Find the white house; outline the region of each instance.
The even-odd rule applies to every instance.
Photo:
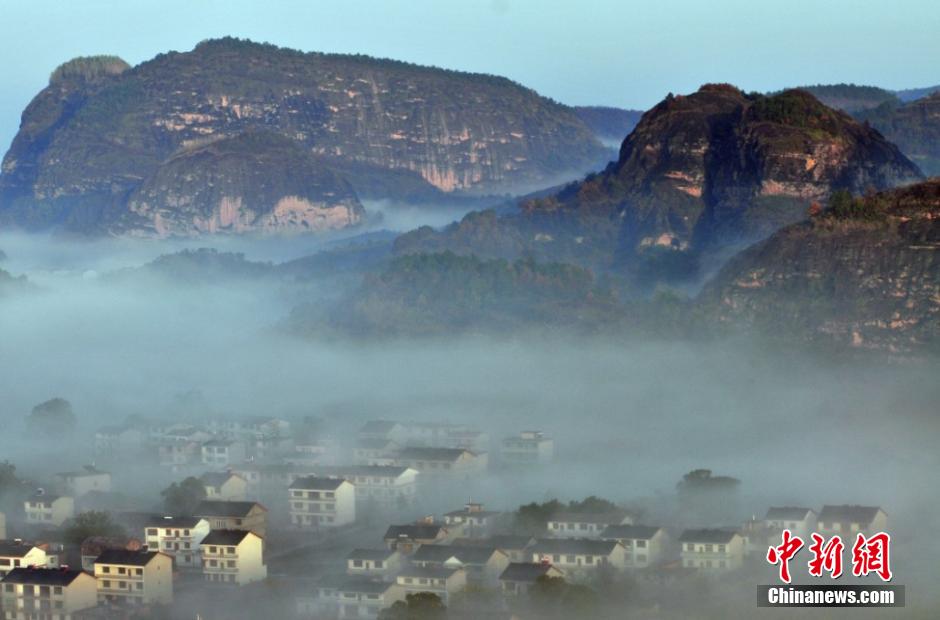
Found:
[[[621,571],[626,565],[626,555],[624,546],[615,540],[583,539],[563,538],[565,539],[538,539],[530,550],[531,561],[537,563],[549,563],[561,569],[573,579],[581,579],[600,569],[608,568]]]
[[[222,439],[212,439],[202,444],[201,451],[202,463],[208,466],[218,468],[223,468],[240,463],[245,460],[246,455],[244,443],[232,440]]]
[[[604,540],[616,540],[624,546],[625,552],[625,565],[629,568],[644,568],[659,564],[665,559],[669,544],[668,534],[664,528],[656,526],[636,525],[610,525],[601,533],[600,538]]]
[[[94,491],[107,493],[111,491],[111,486],[112,478],[110,473],[99,470],[93,466],[89,465],[78,471],[60,473],[56,475],[58,481],[70,496],[79,498],[88,493]]]
[[[263,557],[263,539],[253,532],[240,530],[212,530],[202,542],[202,567],[205,580],[211,583],[225,583],[241,585],[266,579],[267,569]]]
[[[404,600],[405,590],[393,581],[378,581],[364,577],[325,578],[317,586],[312,596],[305,594],[297,598],[297,612],[300,617],[322,618],[357,619],[375,620],[381,610],[392,606],[395,602]]]
[[[397,466],[366,466],[314,467],[316,475],[343,478],[355,485],[357,508],[361,513],[373,509],[382,510],[394,510],[410,507],[416,501],[418,472],[412,468]]]
[[[426,568],[463,568],[466,572],[466,579],[468,584],[489,588],[497,587],[499,575],[506,569],[510,562],[508,555],[494,547],[430,544],[419,547],[411,557],[411,561],[413,565]]]
[[[518,562],[511,562],[498,578],[502,593],[507,596],[519,596],[528,594],[529,590],[540,577],[557,578],[564,578],[564,572],[556,566],[546,562],[535,563],[529,562],[522,563]]]
[[[616,511],[609,513],[572,513],[568,512],[555,514],[547,523],[547,529],[548,535],[556,537],[585,538],[593,538],[598,537],[608,527],[612,525],[628,525],[633,523],[632,517],[625,511]]]
[[[397,550],[384,549],[356,549],[347,555],[347,574],[351,576],[365,576],[378,578],[386,580],[393,580],[402,564],[402,556]]]
[[[445,605],[449,604],[452,596],[464,590],[467,584],[465,571],[461,568],[427,568],[416,566],[410,566],[402,569],[396,578],[396,583],[403,588],[406,594],[424,592],[429,592],[437,595]]]
[[[513,535],[495,535],[484,538],[458,538],[453,541],[453,545],[493,547],[498,549],[507,555],[512,562],[523,563],[529,561],[531,555],[529,552],[530,548],[535,544],[535,538],[524,535]]]
[[[359,439],[353,449],[353,462],[359,465],[388,465],[393,462],[394,456],[401,447],[398,443],[390,439],[380,438]]]
[[[303,528],[332,528],[353,523],[356,518],[356,498],[355,487],[344,478],[330,478],[310,476],[296,479],[290,486],[290,500],[289,513],[292,526]]]
[[[74,516],[74,499],[69,496],[54,495],[41,492],[37,492],[24,502],[24,510],[27,524],[39,524],[58,527]]]
[[[488,458],[486,453],[476,453],[462,448],[406,447],[399,451],[395,457],[396,464],[417,470],[422,477],[426,476],[431,477],[467,478],[479,475],[486,471],[488,464]]]
[[[8,620],[33,620],[41,618],[48,618],[52,620],[69,620],[75,613],[97,606],[97,591],[95,577],[81,570],[53,568],[15,568],[2,579],[2,607],[4,611],[4,618]]]
[[[852,505],[824,505],[818,516],[818,527],[820,534],[828,537],[839,535],[844,539],[849,538],[853,540],[859,532],[867,536],[887,529],[887,515],[880,507]]]
[[[149,520],[145,526],[145,539],[149,549],[158,550],[172,557],[177,568],[184,569],[195,569],[200,567],[201,555],[201,543],[210,531],[210,525],[206,519],[197,517],[187,517],[157,516]]]
[[[237,474],[230,472],[208,472],[202,475],[200,479],[206,491],[206,498],[210,500],[242,501],[246,500],[248,484],[244,478]]]
[[[680,538],[682,566],[686,568],[693,568],[710,572],[721,572],[735,570],[742,566],[745,553],[745,542],[742,536],[736,532],[717,529],[692,529],[683,531]]]
[[[266,534],[267,518],[267,508],[257,502],[247,501],[234,501],[204,500],[197,505],[194,511],[194,515],[204,519],[209,523],[210,529],[229,529],[251,531],[263,538]]]
[[[502,513],[495,511],[486,511],[483,504],[470,502],[466,504],[462,510],[451,511],[443,515],[444,523],[458,536],[471,538],[488,536],[495,528]]]
[[[16,540],[12,541],[4,540],[0,542],[0,577],[4,576],[12,570],[16,568],[25,567],[47,567],[47,554],[44,549],[31,543],[26,543]]]
[[[172,559],[169,555],[156,551],[105,550],[94,562],[94,572],[97,583],[97,592],[99,603],[135,605],[156,604],[170,604],[173,600],[173,590]]]
[[[384,536],[384,540],[389,549],[397,550],[406,555],[410,555],[422,545],[445,542],[451,538],[448,530],[440,524],[423,522],[421,523],[389,526]]]
[[[502,462],[509,465],[525,465],[548,464],[554,459],[554,440],[546,436],[540,431],[522,431],[519,435],[506,438],[502,441],[500,454]]]
[[[107,458],[132,455],[144,446],[144,433],[139,429],[128,426],[107,426],[99,429],[95,435],[95,451],[96,455]]]

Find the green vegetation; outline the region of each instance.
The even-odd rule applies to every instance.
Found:
[[[79,514],[66,524],[63,535],[66,542],[75,545],[79,545],[89,537],[122,537],[126,535],[124,528],[114,522],[109,513],[101,511],[87,511]]]
[[[160,493],[164,501],[164,508],[167,514],[187,516],[192,514],[198,504],[207,497],[205,487],[199,479],[191,476],[178,483],[174,482]]]
[[[514,514],[513,519],[513,528],[518,532],[537,535],[544,534],[547,524],[553,516],[563,512],[578,513],[607,513],[619,510],[618,506],[611,501],[595,496],[590,496],[580,501],[570,500],[567,504],[554,499],[541,503],[535,502],[520,506]]]
[[[391,607],[381,610],[378,615],[378,620],[443,620],[448,617],[447,608],[436,594],[429,592],[420,592],[406,595],[405,601],[396,601]]]
[[[823,215],[832,218],[846,220],[867,220],[872,221],[881,220],[886,217],[884,199],[876,195],[861,197],[853,197],[851,193],[846,190],[838,190],[831,195],[828,206]]]
[[[548,618],[562,618],[566,619],[595,617],[600,603],[596,592],[587,586],[578,584],[570,584],[561,577],[551,577],[543,575],[536,580],[529,592],[530,600],[537,617]]]
[[[770,122],[808,130],[820,131],[833,136],[839,135],[844,120],[840,118],[838,113],[827,107],[814,98],[799,90],[791,90],[776,95],[758,98],[747,111],[750,119],[756,122]]]
[[[95,55],[97,56],[78,57],[64,63],[55,69],[50,76],[50,84],[68,80],[94,81],[102,77],[120,74],[130,68],[129,64],[119,57],[111,55]]]
[[[70,402],[62,398],[53,398],[34,407],[27,419],[27,429],[30,434],[40,438],[63,437],[69,436],[74,430],[76,425],[76,418],[73,412]]]

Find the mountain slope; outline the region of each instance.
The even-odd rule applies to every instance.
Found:
[[[155,177],[164,162],[211,140],[231,138],[250,130],[274,132],[290,139],[318,160],[325,170],[351,171],[349,179],[364,196],[376,187],[396,198],[396,191],[412,196],[424,187],[428,196],[449,192],[501,192],[514,187],[542,186],[601,162],[606,152],[572,110],[503,78],[456,72],[367,57],[305,53],[232,39],[203,42],[191,52],[162,54],[133,68],[111,57],[74,61],[63,66],[24,111],[21,128],[3,162],[0,178],[0,221],[29,226],[58,224],[78,230],[107,230],[114,217],[126,209],[129,196]],[[360,188],[355,185],[357,177],[367,179]]]
[[[731,326],[748,326],[781,337],[902,352],[937,349],[940,344],[940,180],[933,181],[857,199],[840,195],[831,209],[805,222],[787,227],[732,259],[700,295],[699,304],[708,316]]]
[[[859,113],[859,118],[868,121],[899,147],[911,160],[918,164],[925,173],[932,176],[940,175],[940,91],[899,106],[887,104]]]
[[[395,245],[400,253],[451,250],[506,258],[528,252],[539,258],[577,262],[601,270],[626,271],[653,281],[686,277],[695,272],[700,256],[724,252],[768,235],[776,229],[802,219],[812,202],[825,201],[833,190],[844,189],[859,193],[870,187],[881,189],[922,179],[919,170],[877,132],[824,105],[804,91],[789,91],[773,96],[747,95],[729,85],[706,85],[690,96],[669,97],[648,112],[622,145],[618,161],[553,196],[527,201],[518,215],[500,218],[476,213],[439,233],[423,228],[400,238]]]

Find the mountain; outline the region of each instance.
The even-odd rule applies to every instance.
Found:
[[[781,337],[906,353],[937,349],[940,344],[940,179],[855,199],[845,194],[835,195],[830,208],[807,221],[787,227],[732,259],[700,295],[699,304],[714,320],[737,327],[748,326]]]
[[[896,91],[897,97],[903,102],[909,102],[940,92],[940,85],[936,85],[934,86],[919,88],[907,89]]]
[[[116,57],[79,58],[62,65],[24,111],[21,127],[3,161],[0,177],[0,223],[36,228],[56,226],[81,232],[156,233],[163,225],[167,234],[198,230],[268,228],[279,200],[299,196],[306,205],[291,204],[289,217],[276,216],[277,224],[304,229],[339,223],[337,214],[322,217],[315,210],[341,207],[352,224],[357,210],[351,194],[332,177],[345,177],[359,197],[432,198],[454,193],[480,194],[546,186],[603,162],[608,153],[574,111],[504,78],[446,70],[360,56],[300,52],[226,37],[204,42],[188,53],[169,52],[132,68]],[[247,132],[277,133],[308,154],[301,166],[315,176],[312,187],[273,169],[284,164],[287,145],[269,138],[274,153],[248,152],[237,138]],[[287,185],[259,187],[257,178],[235,179],[242,169],[253,166],[252,155]],[[208,190],[202,182],[223,174],[223,188]],[[197,162],[196,179],[190,180],[183,171],[189,162]],[[179,200],[186,206],[178,221],[170,222]],[[240,191],[241,203],[223,192]],[[263,204],[245,202],[256,196],[264,197]]]
[[[887,104],[858,113],[859,118],[867,121],[893,142],[913,161],[918,164],[925,173],[931,176],[940,175],[940,90],[928,96],[901,105]]]
[[[881,189],[921,180],[921,172],[878,132],[853,120],[848,114],[830,109],[804,91],[788,91],[774,96],[746,95],[730,85],[706,85],[690,96],[669,96],[647,113],[621,146],[619,158],[603,171],[568,186],[555,195],[525,202],[518,214],[501,217],[486,212],[473,214],[439,232],[423,227],[396,240],[397,253],[452,251],[508,258],[527,253],[540,260],[574,262],[597,270],[629,273],[643,286],[660,281],[687,278],[697,273],[700,261],[762,238],[782,227],[802,219],[813,202],[825,202],[833,190],[846,189],[858,194],[869,188]]]
[[[625,136],[631,132],[642,116],[643,111],[601,106],[577,106],[573,108],[578,117],[587,125],[602,142],[620,144]]]
[[[901,101],[898,93],[878,87],[841,83],[839,84],[803,86],[797,88],[812,94],[821,102],[830,107],[843,110],[851,114],[864,110],[874,108],[885,103],[897,104]]]

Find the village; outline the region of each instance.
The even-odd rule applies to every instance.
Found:
[[[352,435],[338,436],[310,418],[298,421],[261,417],[159,425],[143,420],[96,430],[93,461],[39,480],[20,480],[21,503],[0,516],[0,603],[5,619],[232,617],[233,611],[276,600],[281,614],[297,618],[409,618],[408,609],[423,605],[469,617],[523,617],[537,606],[602,593],[667,592],[687,582],[732,579],[760,567],[767,574],[766,554],[786,529],[808,541],[813,532],[850,538],[888,530],[887,512],[881,507],[837,504],[814,507],[768,505],[764,513],[741,520],[735,500],[739,480],[700,469],[687,473],[676,487],[678,515],[660,521],[641,505],[626,505],[593,496],[566,502],[519,497],[517,502],[494,504],[469,492],[489,475],[509,479],[536,470],[559,476],[555,440],[539,429],[495,437],[468,424],[375,420],[360,423]],[[141,489],[163,488],[150,498],[115,490],[132,488],[137,478]],[[646,597],[645,604],[654,609],[663,603]]]

